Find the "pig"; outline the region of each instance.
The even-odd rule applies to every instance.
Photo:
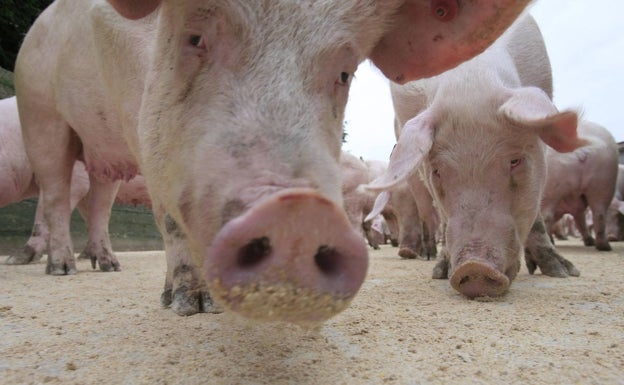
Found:
[[[619,164],[615,190],[613,199],[607,211],[606,228],[608,241],[620,241],[624,240],[624,165]]]
[[[396,209],[389,204],[384,207],[384,208],[379,215],[383,218],[383,222],[388,229],[384,229],[385,238],[387,238],[393,247],[399,247],[399,224]],[[368,175],[369,179],[367,183],[371,182],[384,173],[387,167],[387,162],[376,160],[364,160],[368,170]],[[368,214],[373,208],[377,194],[369,192],[369,199],[365,208],[365,214]],[[368,221],[364,220],[364,226],[365,230],[370,227],[372,230],[375,226],[374,224],[375,220],[374,218]]]
[[[574,223],[574,218],[570,213],[566,213],[556,222],[552,228],[551,241],[554,243],[553,237],[559,240],[568,240],[570,236],[575,237],[577,236],[575,232]]]
[[[590,144],[568,153],[560,153],[551,149],[547,149],[547,180],[541,204],[541,214],[551,234],[555,224],[566,212],[573,215],[577,228],[586,246],[595,246],[598,251],[607,251],[611,250],[605,231],[607,211],[614,195],[618,170],[618,148],[614,138],[607,129],[595,123],[582,119],[577,127],[580,135],[588,140]],[[591,234],[587,227],[585,212],[588,207],[591,211],[595,238]]]
[[[361,159],[345,151],[341,151],[340,165],[342,180],[342,191],[345,211],[353,229],[367,239],[370,246],[374,249],[379,249],[380,242],[375,236],[372,220],[364,221],[365,216],[371,209],[376,196],[368,191],[359,187],[368,183],[371,179],[369,165]],[[390,206],[383,210],[378,220],[384,221],[384,217],[390,222],[392,227],[396,230],[396,215]],[[379,232],[379,236],[383,240],[384,234],[380,224],[378,225]]]
[[[182,315],[226,309],[247,317],[264,321],[321,322],[345,308],[360,288],[368,268],[367,250],[362,238],[350,227],[342,206],[339,160],[344,112],[351,77],[358,64],[368,56],[389,79],[399,82],[440,73],[485,50],[525,8],[529,0],[430,0],[259,1],[163,0],[98,0],[82,1],[58,0],[43,12],[26,35],[16,61],[15,84],[26,149],[44,193],[45,214],[50,230],[50,249],[46,272],[55,275],[76,274],[68,228],[69,219],[68,188],[71,166],[77,157],[85,161],[91,182],[92,210],[110,210],[120,180],[129,180],[140,172],[145,178],[157,224],[163,236],[168,263],[162,303]],[[96,252],[101,270],[118,270],[120,264],[107,245]]]
[[[369,194],[365,191],[357,187],[368,182],[368,169],[365,163],[359,158],[343,150],[340,157],[340,165],[342,184],[343,205],[347,216],[353,229],[363,237],[365,236],[363,226],[364,212],[369,199]]]
[[[39,196],[40,192],[24,148],[17,107],[17,102],[15,96],[0,100],[0,136],[2,145],[0,151],[0,182],[0,207],[26,199]],[[43,216],[43,200],[39,199],[37,204],[33,229],[31,235],[22,249],[7,258],[4,263],[11,264],[25,264],[37,262],[41,259],[47,248],[47,239],[49,232]],[[89,182],[88,175],[83,162],[77,160],[73,167],[71,179],[70,200],[71,209],[77,208],[89,227],[97,227],[98,218],[88,218],[87,213]],[[115,199],[116,204],[127,204],[151,206],[151,202],[142,176],[138,176],[131,181],[122,183]],[[90,239],[79,257],[90,259],[94,254],[90,251],[95,247]]]
[[[22,138],[16,98],[11,97],[0,100],[0,208],[26,199],[39,196],[39,188],[26,154]],[[36,211],[32,233],[22,250],[4,260],[8,264],[23,264],[38,261],[45,252],[48,232],[47,226],[43,218],[43,206],[38,203]],[[70,206],[72,211],[87,194],[89,187],[87,174],[83,163],[77,161],[72,167],[72,179],[70,191]]]
[[[368,222],[364,222],[363,226],[366,238],[368,242],[369,246],[376,250],[380,250],[380,245],[386,244],[390,236],[388,227],[382,215],[378,215]]]
[[[437,250],[435,236],[438,224],[437,215],[433,206],[431,196],[417,176],[415,178],[411,178],[409,182],[400,183],[393,187],[391,194],[385,195],[381,193],[365,220],[372,218],[377,214],[378,201],[382,201],[383,211],[389,204],[396,213],[399,229],[399,248],[398,255],[405,259],[415,259],[421,256],[427,259],[436,258]]]
[[[576,134],[577,114],[573,111],[559,111],[552,102],[552,83],[548,58],[540,31],[530,15],[525,15],[484,53],[452,70],[433,78],[409,83],[403,86],[390,84],[396,117],[401,128],[396,146],[392,154],[387,173],[369,186],[375,190],[388,189],[417,175],[425,182],[434,199],[445,226],[445,248],[441,259],[434,269],[434,278],[450,278],[451,286],[468,298],[504,296],[519,270],[521,259],[524,253],[531,274],[538,265],[544,274],[559,276],[579,275],[573,265],[555,252],[538,213],[546,178],[545,144],[559,151],[571,151],[587,143]]]

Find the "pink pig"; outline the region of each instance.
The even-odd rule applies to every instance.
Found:
[[[0,187],[0,207],[26,199],[38,196],[40,192],[24,148],[18,114],[16,98],[11,97],[0,100]],[[47,240],[49,232],[46,222],[43,217],[43,200],[39,198],[36,210],[32,234],[21,251],[8,257],[6,264],[25,264],[39,261],[47,249]],[[88,218],[89,184],[89,177],[82,162],[78,161],[74,165],[71,180],[70,200],[71,208],[78,208],[89,229],[101,226],[108,226],[107,217],[102,218],[97,216]],[[132,180],[121,184],[115,201],[119,204],[129,204],[151,206],[151,202],[142,176],[138,176]],[[94,257],[94,240],[90,238],[80,257],[89,258]]]
[[[547,180],[541,204],[541,213],[549,231],[552,232],[554,224],[566,213],[572,214],[575,220],[576,225],[586,246],[595,246],[599,250],[606,251],[611,250],[605,231],[607,211],[613,199],[618,173],[618,149],[614,138],[606,128],[592,122],[581,120],[578,126],[578,133],[589,141],[588,145],[569,153],[562,154],[551,149],[547,150]],[[588,207],[591,211],[595,238],[590,234],[586,223],[585,212]]]
[[[34,171],[43,188],[46,214],[50,230],[50,250],[46,272],[56,275],[76,273],[68,227],[70,210],[68,202],[71,167],[76,159],[84,159],[91,177],[92,207],[109,211],[121,180],[131,178],[139,172],[144,175],[168,258],[162,303],[181,315],[216,309],[213,301],[250,318],[299,322],[320,322],[345,308],[361,286],[367,271],[367,251],[362,238],[351,229],[342,205],[339,163],[343,117],[351,78],[359,63],[369,56],[391,80],[402,81],[437,74],[483,51],[525,8],[529,0],[390,0],[290,1],[132,0],[86,1],[58,0],[42,13],[25,38],[16,63],[15,81],[26,148]],[[119,269],[119,262],[106,245],[95,252],[101,269]]]
[[[25,151],[21,131],[17,108],[17,102],[15,96],[0,100],[0,207],[21,201],[28,198],[37,197],[40,191]],[[48,229],[43,217],[43,206],[38,203],[31,237],[30,237],[22,250],[16,254],[9,256],[6,261],[7,264],[23,264],[38,261],[46,251],[47,245]],[[70,194],[70,206],[72,211],[87,194],[89,187],[88,176],[82,162],[76,162],[73,167]]]
[[[391,86],[396,116],[402,128],[386,174],[369,186],[378,189],[389,189],[418,173],[429,189],[446,226],[446,250],[434,273],[435,278],[450,278],[451,286],[468,297],[503,295],[518,272],[527,241],[527,264],[532,272],[537,264],[545,274],[563,276],[579,274],[572,265],[554,252],[538,214],[540,201],[546,178],[545,143],[560,151],[571,151],[585,143],[576,136],[577,114],[571,111],[558,112],[551,100],[551,82],[548,59],[540,32],[532,18],[526,16],[520,20],[500,39],[481,55],[451,71],[430,79],[409,83],[404,86]]]

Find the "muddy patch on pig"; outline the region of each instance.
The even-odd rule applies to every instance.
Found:
[[[583,246],[579,240],[558,241],[558,249],[582,271],[581,277],[564,279],[528,274],[524,265],[506,295],[493,301],[471,301],[452,289],[446,280],[432,280],[430,276],[435,261],[399,259],[396,248],[383,245],[379,251],[370,251],[370,266],[366,281],[348,308],[321,326],[311,330],[287,324],[268,324],[249,321],[230,314],[198,314],[183,318],[158,305],[166,267],[163,251],[118,253],[125,270],[115,275],[92,272],[89,261],[77,261],[78,274],[62,278],[43,275],[41,264],[18,266],[0,265],[0,384],[90,384],[105,383],[194,384],[495,384],[502,383],[525,384],[582,383],[614,384],[621,382],[624,359],[624,283],[621,278],[623,271],[624,243],[613,242],[614,252],[601,252]]]

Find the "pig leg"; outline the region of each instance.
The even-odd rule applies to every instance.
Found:
[[[34,223],[30,237],[22,249],[14,255],[9,256],[6,261],[6,264],[18,265],[38,262],[46,251],[49,231],[44,219],[43,208],[43,200],[41,192],[40,192],[36,208]]]
[[[441,248],[440,252],[438,256],[438,261],[434,267],[432,275],[432,279],[448,279],[448,275],[450,263],[450,254],[447,249],[445,245],[446,224],[444,223],[442,224],[441,239]]]
[[[579,209],[572,213],[576,226],[583,240],[584,245],[590,247],[595,245],[595,240],[591,234],[590,230],[588,228],[587,224],[583,205],[583,210]]]
[[[397,216],[392,212],[386,210],[381,213],[385,220],[388,227],[390,242],[393,247],[399,247],[399,225]]]
[[[611,251],[612,249],[608,241],[606,234],[606,223],[607,211],[613,197],[605,191],[597,189],[593,195],[587,196],[587,203],[592,212],[594,226],[593,227],[595,238],[595,245],[597,250],[602,251]]]
[[[40,190],[35,214],[35,218],[31,235],[21,251],[14,255],[10,256],[6,261],[7,264],[25,264],[38,262],[46,251],[48,242],[49,230],[44,218],[43,201],[43,197]],[[76,162],[73,169],[71,186],[70,205],[72,210],[76,205],[88,192],[89,185],[84,166],[81,162]],[[33,183],[33,189],[39,189],[37,185]]]
[[[433,199],[429,191],[421,180],[417,173],[414,173],[408,181],[409,186],[416,204],[417,210],[422,232],[422,248],[421,255],[428,260],[436,258],[437,252],[436,240],[435,239],[437,228],[437,213],[433,203]]]
[[[121,270],[119,262],[113,252],[108,229],[112,206],[120,184],[120,182],[101,182],[92,176],[90,179],[90,190],[88,196],[87,221],[88,233],[88,240],[84,250],[81,255],[91,260],[92,268],[96,269],[96,260],[101,271],[106,272],[113,270],[117,272]]]
[[[552,277],[558,277],[579,276],[580,273],[571,262],[567,260],[557,252],[548,235],[542,217],[538,216],[531,229],[525,245],[525,256],[526,264],[530,274],[533,274],[538,266],[543,274]]]
[[[408,259],[416,259],[422,250],[422,232],[416,203],[407,185],[403,185],[392,192],[391,205],[396,208],[399,225],[399,250],[398,254],[401,258]]]
[[[44,217],[49,229],[48,258],[46,269],[47,274],[55,275],[76,274],[76,267],[70,233],[70,219],[71,215],[70,190],[72,168],[76,158],[79,147],[79,142],[67,124],[62,120],[55,116],[46,115],[43,111],[34,112],[28,109],[29,113],[22,116],[23,132],[26,141],[30,142],[29,156],[33,170],[38,179],[42,192]]]
[[[375,250],[381,249],[380,248],[379,243],[376,238],[374,234],[374,231],[372,227],[372,219],[371,221],[367,221],[362,223],[362,228],[369,245],[371,247]]]
[[[196,265],[191,256],[191,252],[186,235],[172,218],[161,210],[154,209],[156,220],[164,241],[167,264],[167,270],[164,288],[161,298],[162,307],[170,307],[177,315],[192,315],[200,312],[213,313],[218,313],[222,312],[221,308],[214,303],[207,288],[200,269]]]

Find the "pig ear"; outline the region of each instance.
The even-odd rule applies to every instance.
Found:
[[[390,79],[401,84],[411,80],[433,76],[452,68],[484,51],[524,10],[531,0],[483,0],[479,1],[461,0],[444,0],[414,1],[406,0],[398,10],[387,31],[369,56],[375,64]]]
[[[118,13],[122,16],[126,18],[135,20],[146,16],[155,10],[160,4],[160,0],[108,0],[108,1]]]
[[[404,180],[419,167],[423,159],[429,152],[432,146],[434,127],[430,120],[429,114],[425,111],[406,123],[392,152],[388,166],[384,174],[383,174],[365,187],[370,190],[383,190],[391,188]]]
[[[364,222],[371,220],[382,212],[387,203],[388,203],[392,194],[388,191],[382,191],[376,198],[373,208],[369,214],[368,214],[364,220]]]
[[[535,129],[543,141],[558,152],[570,152],[589,143],[589,142],[577,136],[578,114],[574,111],[567,111],[559,112],[550,99],[541,89],[533,87],[527,87],[511,91],[511,97],[500,107],[499,112],[514,124],[529,128]]]

